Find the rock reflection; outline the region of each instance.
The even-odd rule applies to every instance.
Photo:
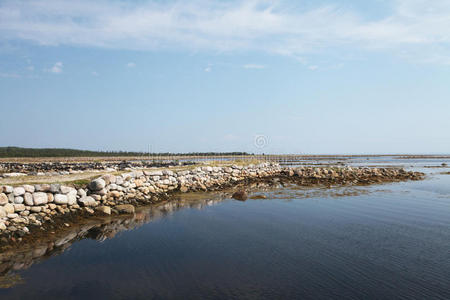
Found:
[[[19,284],[24,283],[23,279],[15,272],[29,268],[34,264],[38,263],[51,257],[62,253],[66,250],[74,243],[83,239],[93,239],[101,242],[107,239],[114,238],[118,233],[137,228],[145,224],[165,217],[181,209],[188,208],[202,209],[208,206],[212,206],[229,198],[226,193],[218,193],[213,195],[209,194],[186,195],[175,200],[162,203],[146,207],[139,208],[134,215],[96,218],[95,220],[87,220],[86,223],[73,225],[70,227],[63,228],[58,232],[52,232],[51,236],[47,233],[45,237],[41,239],[21,245],[13,249],[2,249],[0,256],[0,288],[9,288]]]

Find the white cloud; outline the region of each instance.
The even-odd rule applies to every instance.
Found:
[[[0,72],[0,78],[19,78],[22,77],[18,74],[14,73],[4,73]]]
[[[63,63],[61,62],[56,62],[50,69],[46,69],[45,71],[50,72],[56,74],[62,73],[63,69]]]
[[[137,65],[133,62],[130,62],[125,65],[129,68],[133,68]]]
[[[312,65],[308,67],[310,69],[308,70],[314,71],[318,69],[319,67],[316,65]]]
[[[389,13],[377,19],[369,18],[361,12],[336,5],[334,1],[311,8],[297,4],[297,8],[281,0],[179,1],[162,2],[154,0],[146,2],[129,2],[100,0],[95,2],[86,0],[74,1],[39,0],[31,1],[3,0],[0,5],[0,34],[3,40],[28,40],[43,45],[79,45],[83,46],[147,50],[169,49],[196,51],[259,51],[274,54],[288,55],[297,58],[330,50],[335,54],[338,50],[346,54],[350,51],[385,51],[418,61],[450,64],[450,0],[391,0]]]
[[[32,71],[34,71],[35,67],[34,69],[34,66],[29,66],[28,65],[27,70]]]
[[[212,71],[212,67],[210,66],[209,66],[205,68],[204,71],[205,72],[211,72]]]
[[[265,67],[264,65],[254,64],[247,64],[243,66],[246,69],[264,69]]]
[[[90,75],[95,76],[99,76],[99,74],[95,71],[94,71],[90,73],[92,74]]]

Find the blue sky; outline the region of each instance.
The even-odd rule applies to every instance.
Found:
[[[244,151],[260,153],[450,153],[450,2],[445,0],[299,1],[233,1],[84,1],[14,1],[2,0],[0,6],[0,144],[30,147],[66,147],[99,150],[147,150],[167,152],[212,151]],[[261,135],[264,142],[262,147],[254,144]]]

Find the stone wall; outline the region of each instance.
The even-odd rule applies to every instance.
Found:
[[[206,166],[176,171],[168,169],[160,170],[136,170],[118,175],[106,174],[90,182],[88,186],[77,189],[71,186],[56,184],[42,184],[15,186],[0,186],[0,234],[9,237],[20,237],[29,233],[31,229],[40,227],[44,222],[50,222],[56,217],[86,214],[134,213],[134,206],[147,203],[154,203],[159,201],[171,192],[180,192],[216,190],[247,180],[258,180],[266,178],[274,178],[306,185],[318,183],[327,185],[340,184],[364,184],[413,179],[421,179],[424,174],[415,172],[407,172],[403,169],[339,168],[334,167],[324,168],[283,168],[273,163],[263,163],[256,165],[239,166],[235,165],[222,167]]]

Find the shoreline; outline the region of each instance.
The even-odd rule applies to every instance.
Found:
[[[135,214],[135,207],[169,201],[179,194],[237,189],[246,190],[245,186],[254,183],[263,183],[282,186],[288,182],[301,186],[313,186],[320,185],[326,187],[377,184],[410,180],[420,180],[424,178],[424,173],[408,171],[398,168],[302,167],[297,168],[283,167],[275,163],[261,163],[256,165],[201,166],[191,169],[174,171],[169,168],[161,170],[136,170],[115,175],[106,173],[89,182],[86,186],[77,188],[56,183],[15,186],[0,186],[0,247],[12,243],[18,243],[38,232],[54,227],[68,226],[64,223],[76,223],[81,219],[96,216],[107,216],[113,214]]]

